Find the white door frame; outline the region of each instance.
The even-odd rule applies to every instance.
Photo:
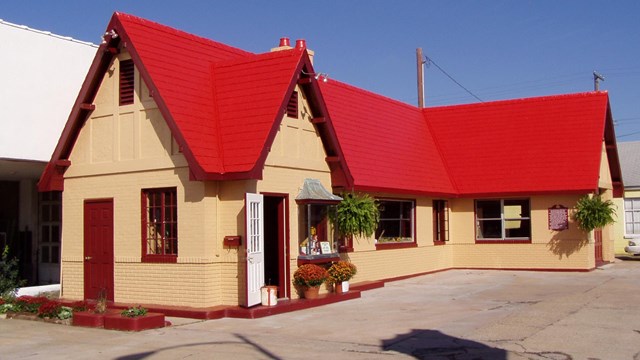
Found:
[[[246,255],[246,299],[245,306],[250,307],[261,303],[261,289],[264,285],[264,216],[263,195],[260,194],[246,193],[245,197]]]

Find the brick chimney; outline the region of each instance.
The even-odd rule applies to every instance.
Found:
[[[293,49],[293,48],[290,44],[290,39],[286,37],[280,38],[278,47],[271,48],[271,52],[278,51]],[[306,49],[309,55],[312,64],[313,64],[314,52],[306,47],[306,41],[303,39],[298,39],[295,44],[295,48],[302,50]]]

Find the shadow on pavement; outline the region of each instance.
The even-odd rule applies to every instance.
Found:
[[[155,355],[164,351],[173,350],[181,348],[195,347],[197,346],[214,345],[233,344],[237,345],[242,343],[250,345],[263,356],[260,358],[279,360],[280,358],[266,349],[250,340],[244,336],[239,334],[233,334],[243,342],[233,341],[202,342],[176,345],[163,348],[159,348],[155,350],[126,355],[115,358],[117,360],[140,360]]]
[[[381,341],[384,351],[394,351],[406,354],[412,356],[417,359],[445,359],[449,360],[460,359],[480,359],[503,360],[507,360],[507,351],[503,349],[494,348],[481,343],[450,336],[439,331],[433,330],[425,330],[413,329],[410,333],[397,335],[395,338]]]

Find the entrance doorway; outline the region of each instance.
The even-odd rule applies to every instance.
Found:
[[[281,194],[263,193],[264,197],[264,251],[265,285],[272,285],[278,287],[278,298],[290,298],[289,275],[289,251],[288,210],[288,194]]]
[[[84,295],[85,299],[97,299],[101,296],[105,296],[107,300],[114,301],[114,249],[113,214],[113,199],[99,200],[85,201],[84,208]]]

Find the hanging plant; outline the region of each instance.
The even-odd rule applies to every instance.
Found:
[[[336,206],[331,215],[331,220],[334,223],[339,234],[345,237],[350,237],[357,235],[364,237],[371,237],[375,232],[378,226],[379,218],[379,210],[377,202],[367,194],[360,194],[349,193],[342,194],[343,200]]]
[[[577,201],[574,217],[578,224],[579,228],[587,232],[590,232],[595,229],[603,227],[614,222],[615,211],[613,202],[610,200],[603,201],[599,195],[594,195],[592,198],[586,195]]]

